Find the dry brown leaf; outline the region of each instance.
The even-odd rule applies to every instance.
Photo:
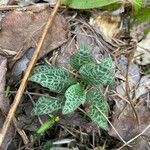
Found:
[[[70,69],[70,64],[69,63],[70,57],[76,49],[75,44],[75,40],[73,39],[71,39],[66,42],[68,43],[65,43],[65,44],[61,46],[61,49],[56,59],[56,65],[59,66],[64,67],[68,69]],[[54,56],[53,58],[55,58]]]
[[[146,75],[142,77],[139,83],[138,87],[135,92],[135,98],[137,99],[144,94],[148,92],[150,92],[150,75]],[[148,101],[150,101],[149,99]]]
[[[99,60],[104,57],[109,53],[113,51],[114,51],[115,48],[110,44],[105,41],[102,36],[98,36],[92,32],[90,28],[87,26],[83,27],[83,25],[79,25],[81,26],[76,26],[75,31],[76,38],[78,46],[78,47],[82,44],[84,43],[89,49],[94,57],[98,60]]]
[[[0,0],[0,5],[4,5],[8,4],[9,0]]]
[[[60,121],[59,123],[65,126],[75,125],[76,126],[81,127],[86,130],[88,134],[91,134],[93,130],[94,131],[97,133],[99,133],[99,129],[94,123],[90,122],[79,113],[77,112],[73,112],[75,113],[70,114],[67,116],[63,116]]]
[[[6,69],[7,65],[7,59],[4,57],[0,56],[0,74],[1,72],[0,79],[0,128],[1,128],[4,122],[5,118],[5,114],[8,112],[9,106],[8,100],[4,97],[5,85],[5,79],[7,68]],[[5,139],[1,147],[0,146],[0,150],[4,150],[7,149],[8,146],[12,139],[13,133],[12,127],[10,127]]]
[[[90,23],[89,21],[90,25],[91,25],[95,28],[98,33],[102,34],[106,41],[111,42],[114,37],[118,34],[120,30],[121,18],[119,15],[114,15],[106,11],[102,12],[100,12],[94,13],[90,19]]]
[[[125,102],[125,99],[128,100],[126,90],[126,84],[125,79],[126,81],[127,62],[128,62],[126,57],[122,55],[121,57],[120,55],[119,61],[117,64],[119,68],[120,72],[120,76],[118,73],[117,77],[123,81],[120,80],[120,84],[117,85],[116,89],[118,96],[114,97],[113,98],[115,102],[115,104],[111,122],[116,129],[124,140],[128,141],[133,138],[138,134],[140,133],[149,125],[150,121],[150,111],[145,102],[149,99],[146,93],[147,92],[148,94],[148,89],[145,89],[144,90],[146,91],[139,91],[139,87],[141,87],[140,79],[141,78],[139,66],[133,63],[130,63],[128,70],[128,78],[129,84],[128,91],[131,99],[133,103],[136,103],[135,108],[137,112],[137,114],[141,124],[138,126],[133,110],[130,105]],[[149,130],[141,137],[140,137],[134,141],[131,145],[134,146],[130,149],[133,150],[137,150],[135,149],[142,150],[147,149],[148,143],[147,138],[149,138],[150,136],[150,130]],[[119,138],[114,130],[111,128],[109,132],[110,135]],[[147,88],[148,83],[148,81],[146,85],[145,83],[142,87],[143,89],[144,87]],[[142,92],[144,93],[143,97],[140,97]],[[137,97],[137,91],[140,96]]]
[[[137,121],[134,115],[132,108],[128,105],[123,109],[125,105],[125,104],[122,100],[117,102],[112,116],[112,122],[111,122],[116,129],[124,140],[127,141],[133,138],[138,134],[140,133],[149,125],[150,121],[150,111],[145,104],[145,100],[141,99],[135,108],[137,112],[138,116],[140,120],[140,126],[137,125]],[[146,132],[140,137],[131,144],[133,147],[132,146],[131,150],[143,150],[148,149],[150,148],[148,145],[148,140],[150,137],[150,130],[149,130]],[[109,132],[110,135],[118,138],[118,137],[114,130],[111,128]]]
[[[150,64],[150,31],[145,38],[137,44],[137,47],[134,55],[134,59],[136,62],[137,63],[140,65],[146,65]]]
[[[46,9],[37,13],[29,11],[14,11],[7,13],[5,17],[3,18],[1,22],[0,41],[0,47],[1,49],[5,49],[13,51],[18,52],[17,60],[19,58],[20,58],[22,53],[27,49],[31,47],[35,48],[37,43],[38,42],[41,35],[41,32],[48,18],[49,12],[50,14],[50,9]],[[58,15],[57,15],[54,20],[52,27],[49,31],[45,40],[40,57],[44,56],[46,54],[52,50],[58,47],[67,40],[67,26],[65,20],[62,16]]]

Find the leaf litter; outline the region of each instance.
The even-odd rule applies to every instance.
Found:
[[[92,27],[84,20],[82,15],[72,16],[67,17],[62,14],[58,14],[55,18],[53,26],[48,33],[48,35],[41,52],[39,63],[47,63],[61,66],[74,72],[69,64],[70,57],[81,44],[85,42],[88,45],[92,55],[99,61],[114,52],[118,48],[126,48],[116,44],[116,39],[119,38],[121,18],[102,11],[98,14],[94,14],[97,18],[91,17],[96,20],[91,23]],[[149,64],[149,49],[148,45],[149,35],[147,35],[142,41],[137,44],[134,60],[136,60],[130,64],[128,73],[129,83],[129,94],[133,101],[141,124],[139,126],[135,123],[137,122],[126,95],[126,75],[128,62],[126,52],[117,58],[116,69],[116,84],[105,89],[109,104],[111,109],[110,120],[112,124],[119,133],[122,138],[126,141],[128,141],[144,130],[148,125],[150,121],[149,118],[149,108],[150,90],[149,76],[142,73],[139,65],[145,65]],[[32,54],[30,54],[28,59],[28,51],[30,48],[34,50],[41,34],[42,27],[46,22],[48,15],[51,10],[48,7],[47,9],[35,11],[26,11],[16,10],[9,12],[7,12],[1,21],[0,40],[0,47],[2,51],[6,50],[18,53],[15,57],[9,53],[3,53],[3,56],[7,57],[11,71],[9,71],[9,80],[15,81],[15,78],[19,78],[25,70]],[[68,146],[75,147],[70,145],[72,144],[81,148],[88,144],[94,148],[95,147],[106,145],[109,149],[113,148],[112,143],[116,143],[115,148],[121,143],[116,139],[120,140],[117,134],[111,127],[108,133],[102,131],[84,115],[84,107],[67,116],[63,116],[57,124],[46,132],[48,139],[58,141],[55,139],[64,139],[68,137],[72,137],[75,138],[75,143],[73,142],[69,143]],[[26,106],[31,105],[37,100],[39,94],[43,94],[48,93],[43,89],[28,84],[27,89],[35,92],[25,92],[26,94],[22,98],[26,100],[26,104],[23,101],[24,109],[21,105],[18,111],[21,126],[27,136],[32,136],[36,130],[37,126],[48,118],[43,116],[34,121],[34,119],[29,116],[31,111],[32,107],[27,109]],[[130,149],[149,149],[149,143],[148,139],[150,135],[149,130],[129,145],[133,147]],[[4,103],[8,107],[1,106],[4,102],[0,102],[1,109],[7,112],[10,107]],[[115,22],[106,22],[112,17]],[[31,144],[31,146],[42,146],[36,142],[35,145]],[[25,96],[28,95],[32,101],[32,102]],[[12,141],[12,135],[8,140],[8,141]],[[4,93],[4,85],[1,92]],[[54,96],[53,93],[49,93],[50,96]],[[46,136],[41,137],[46,140]],[[6,141],[6,146],[10,143]],[[138,56],[142,56],[142,60]],[[13,143],[17,143],[13,139]],[[80,141],[80,145],[76,142]],[[58,149],[62,149],[62,147],[58,147]],[[111,33],[109,31],[111,26]],[[113,43],[115,38],[115,44]],[[30,143],[32,143],[32,137]]]
[[[9,109],[9,102],[8,98],[5,97],[5,93],[6,79],[7,63],[7,58],[6,58],[2,56],[0,56],[0,74],[1,72],[0,80],[0,84],[1,82],[0,87],[0,128],[1,128],[3,124],[5,119],[5,115],[6,115]],[[10,127],[5,139],[1,147],[0,148],[2,150],[3,150],[7,149],[13,138],[14,131],[12,125],[10,126],[12,127]]]
[[[17,10],[10,12],[9,11],[1,21],[0,42],[1,49],[8,49],[8,50],[17,52],[17,56],[14,58],[18,59],[22,56],[21,54],[25,53],[26,49],[31,48],[35,48],[39,39],[42,30],[44,25],[45,25],[46,21],[51,10],[50,9],[46,9],[38,12],[28,11],[17,11]],[[55,49],[65,42],[66,42],[67,38],[67,26],[65,22],[65,20],[63,16],[57,15],[55,18],[54,23],[48,34],[41,53],[40,56],[41,57],[45,55],[52,50]]]

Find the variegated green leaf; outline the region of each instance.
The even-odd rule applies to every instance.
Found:
[[[83,44],[84,45],[81,45],[79,49],[78,49],[76,53],[73,54],[70,58],[70,64],[74,69],[79,70],[81,66],[90,62],[95,62],[95,61],[94,57],[90,54],[90,52],[87,47]]]
[[[55,68],[55,66],[47,65],[38,65],[40,66],[36,66],[33,71],[32,74],[43,72],[45,72],[45,73],[49,71],[50,71]]]
[[[89,63],[84,65],[80,68],[79,72],[84,80],[88,82],[88,83],[96,86],[99,85],[104,85],[111,84],[114,80],[115,75],[114,74],[114,69],[112,67],[112,60],[111,58],[107,58],[103,60],[102,63],[98,64],[96,63]]]
[[[57,98],[42,96],[43,97],[39,97],[38,101],[37,101],[33,110],[32,111],[32,115],[40,115],[49,114],[53,113],[53,112],[58,110],[62,108],[64,105],[64,101],[62,100],[57,99]]]
[[[51,91],[59,93],[64,92],[65,92],[68,87],[73,84],[77,82],[75,80],[69,73],[69,72],[62,68],[52,66],[42,65],[43,66],[38,66],[33,72],[33,73],[29,79],[29,80],[37,83],[43,86],[44,87],[48,88]]]
[[[71,113],[72,112],[76,109],[82,104],[85,102],[86,98],[86,94],[83,87],[78,83],[76,84],[71,86],[66,90],[65,95],[66,99],[65,104],[63,110],[63,114]]]
[[[100,127],[105,130],[108,130],[108,123],[105,117],[98,111],[96,107],[98,107],[105,116],[108,117],[108,113],[109,107],[107,103],[107,101],[104,95],[97,89],[91,89],[87,94],[87,101],[91,104],[87,111],[87,115],[90,117],[93,122],[94,122]]]

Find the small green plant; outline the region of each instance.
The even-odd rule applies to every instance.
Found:
[[[56,111],[61,110],[64,115],[72,112],[76,110],[81,105],[87,106],[87,103],[89,107],[85,109],[88,117],[100,127],[105,130],[108,130],[108,124],[106,118],[104,118],[108,116],[108,111],[109,109],[106,98],[100,90],[101,86],[112,84],[114,80],[114,70],[112,66],[112,61],[111,57],[106,58],[99,63],[94,58],[90,53],[89,49],[83,44],[77,51],[77,52],[72,55],[70,59],[70,63],[72,67],[77,71],[80,76],[76,80],[66,69],[58,67],[46,65],[41,65],[36,67],[33,72],[29,80],[37,83],[47,88],[51,91],[57,93],[57,97],[49,97],[43,96],[38,99],[32,112],[32,115],[43,115],[47,114],[49,115]],[[96,108],[99,108],[105,117],[101,114]]]

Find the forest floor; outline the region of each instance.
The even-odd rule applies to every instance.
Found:
[[[107,99],[109,110],[108,122],[109,128],[107,131],[100,128],[86,116],[86,106],[83,105],[73,112],[63,116],[60,111],[54,115],[60,115],[59,121],[51,121],[49,127],[41,134],[36,133],[39,127],[51,117],[47,115],[32,116],[31,113],[39,97],[47,95],[52,96],[56,96],[56,94],[41,86],[30,81],[26,84],[24,84],[25,88],[14,113],[8,111],[13,107],[15,97],[23,78],[29,63],[33,59],[32,57],[39,44],[40,38],[43,33],[43,28],[47,22],[49,14],[51,14],[55,5],[42,1],[36,1],[33,5],[33,1],[12,1],[2,0],[0,3],[0,83],[0,142],[6,128],[6,134],[4,140],[0,146],[0,150],[72,150],[93,150],[146,150],[150,149],[150,58],[150,32],[144,35],[144,29],[150,26],[150,21],[143,24],[136,24],[131,27],[131,6],[124,7],[123,11],[121,7],[114,12],[101,9],[95,9],[79,10],[67,8],[61,5],[58,9],[51,26],[47,31],[47,34],[35,65],[36,66],[43,64],[58,66],[66,69],[74,75],[76,73],[69,64],[70,58],[80,47],[82,44],[86,45],[94,58],[98,61],[111,56],[113,63],[113,67],[115,71],[115,80],[112,85],[104,86],[102,90]],[[11,115],[11,122],[7,128],[6,123]]]

